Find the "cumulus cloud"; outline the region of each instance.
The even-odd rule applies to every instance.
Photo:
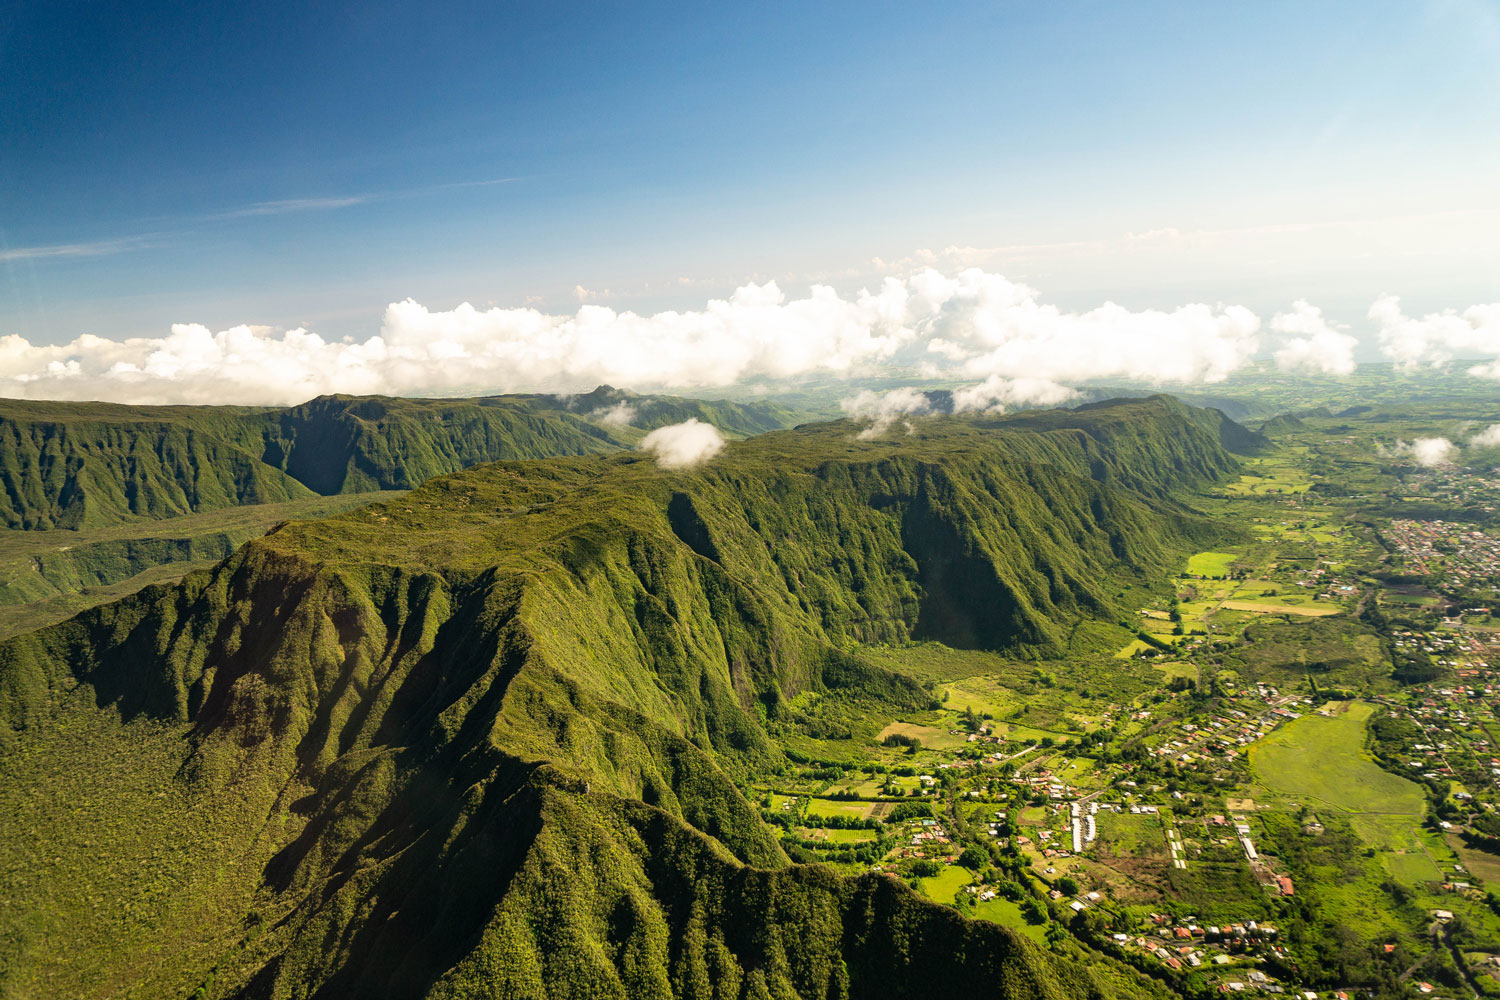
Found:
[[[950,278],[928,269],[908,279],[908,310],[922,317],[915,326],[925,336],[927,351],[944,357],[970,375],[1044,378],[1055,381],[1121,377],[1159,382],[1220,382],[1249,360],[1258,346],[1259,318],[1245,307],[1189,304],[1168,312],[1156,310],[1133,312],[1111,302],[1084,313],[1071,313],[1042,302],[1034,289],[972,267]]]
[[[591,412],[589,416],[607,426],[621,428],[631,425],[637,416],[637,409],[627,401],[622,400],[609,407],[601,407]]]
[[[1469,438],[1467,444],[1471,447],[1500,447],[1500,423],[1493,424]]]
[[[1394,447],[1389,453],[1398,456],[1410,457],[1420,465],[1430,467],[1451,463],[1459,449],[1457,445],[1447,438],[1438,437],[1417,438],[1410,442],[1398,440]]]
[[[853,420],[869,420],[870,424],[856,435],[859,440],[871,440],[883,435],[903,416],[931,413],[931,402],[926,394],[916,389],[904,387],[881,393],[869,390],[862,391],[855,396],[840,401],[840,406]]]
[[[715,426],[701,422],[694,417],[684,422],[660,427],[650,432],[640,442],[639,449],[655,455],[658,465],[664,468],[690,467],[707,461],[722,451],[726,441]]]
[[[925,266],[848,295],[820,283],[798,298],[789,296],[774,282],[747,285],[698,309],[641,314],[584,301],[573,312],[549,313],[533,307],[435,310],[410,299],[387,306],[379,333],[362,340],[327,340],[311,330],[238,326],[216,332],[197,324],[176,324],[164,336],[111,340],[87,335],[63,345],[34,344],[21,336],[0,337],[0,395],[128,402],[294,403],[325,393],[414,395],[486,391],[579,392],[603,383],[635,388],[687,390],[803,375],[854,376],[897,364],[932,378],[969,377],[996,388],[975,398],[974,408],[1021,404],[1026,385],[1116,379],[1159,385],[1213,383],[1227,378],[1262,349],[1260,318],[1241,306],[1192,303],[1168,310],[1133,311],[1109,302],[1079,313],[1048,304],[1035,289],[971,265],[949,273]],[[1500,304],[1413,319],[1402,315],[1397,299],[1385,298],[1370,309],[1387,355],[1405,367],[1438,364],[1457,356],[1493,358],[1470,371],[1500,379]],[[1341,373],[1353,366],[1353,338],[1309,304],[1300,301],[1270,323],[1270,345],[1282,367]]]
[[[991,376],[979,384],[953,391],[953,412],[1003,412],[1007,406],[1057,406],[1078,396],[1076,391],[1048,379],[1038,378],[1005,378],[1001,376]]]
[[[177,324],[163,337],[110,340],[87,335],[63,345],[34,344],[19,335],[0,338],[0,395],[144,402],[294,403],[324,393],[440,394],[462,390],[576,392],[604,383],[634,387],[690,389],[808,374],[854,375],[894,362],[934,373],[1053,381],[1108,377],[1184,383],[1222,380],[1254,352],[1259,320],[1245,308],[1191,304],[1169,311],[1133,312],[1111,303],[1078,314],[1046,303],[1030,288],[971,266],[948,276],[930,268],[848,295],[818,284],[802,297],[789,297],[774,282],[745,285],[726,298],[710,300],[702,309],[641,315],[585,301],[572,313],[554,314],[527,307],[480,310],[466,304],[441,312],[409,299],[388,306],[379,333],[364,340],[328,341],[311,330],[239,326],[216,332],[197,324]]]
[[[1354,351],[1358,343],[1356,338],[1344,332],[1343,326],[1329,322],[1318,308],[1302,299],[1293,304],[1291,312],[1278,314],[1272,320],[1270,326],[1273,331],[1288,338],[1274,355],[1278,368],[1289,371],[1306,371],[1336,375],[1350,375],[1356,370]]]
[[[1482,362],[1467,369],[1470,374],[1500,380],[1500,302],[1473,306],[1460,313],[1450,310],[1413,318],[1404,314],[1397,296],[1383,296],[1371,306],[1367,316],[1378,325],[1378,341],[1382,352],[1403,370],[1442,366],[1460,358],[1483,358]]]

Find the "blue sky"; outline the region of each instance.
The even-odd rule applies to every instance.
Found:
[[[794,4],[88,4],[26,1],[0,28],[0,328],[37,344],[163,334],[170,324],[306,326],[330,336],[369,337],[389,304],[410,297],[434,309],[525,305],[568,313],[584,298],[623,309],[691,308],[748,282],[774,279],[791,294],[821,279],[852,294],[926,249],[973,248],[959,258],[1036,287],[1065,308],[1088,309],[1110,298],[1133,309],[1239,302],[1267,315],[1302,297],[1353,323],[1384,293],[1426,312],[1500,300],[1500,7],[1485,0],[1320,3]]]

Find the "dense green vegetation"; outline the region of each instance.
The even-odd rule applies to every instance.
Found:
[[[734,436],[745,436],[790,425],[794,415],[776,404],[643,397],[606,387],[578,396],[529,395],[440,400],[328,396],[292,408],[155,406],[5,400],[0,402],[0,513],[7,528],[98,528],[134,518],[159,518],[242,505],[280,502],[312,496],[411,488],[428,478],[486,461],[604,453],[632,446],[646,430],[696,417]]]
[[[1089,997],[1162,991],[1126,966],[1063,960],[1013,929],[964,917],[882,874],[846,879],[819,865],[794,865],[746,792],[751,781],[787,765],[779,734],[800,729],[837,741],[816,705],[831,702],[890,713],[928,712],[942,697],[937,686],[864,655],[864,644],[924,641],[1027,660],[1059,655],[1098,622],[1117,623],[1192,553],[1236,540],[1177,499],[1235,470],[1225,443],[1257,444],[1217,416],[1159,398],[1000,419],[933,420],[890,442],[859,442],[842,422],[756,436],[699,471],[666,472],[635,454],[498,463],[432,479],[401,498],[274,530],[213,567],[0,645],[0,809],[13,818],[0,832],[0,988],[17,995],[126,996],[888,997],[983,992],[1002,997]]]
[[[309,498],[272,504],[257,504],[185,515],[158,521],[130,521],[102,528],[59,533],[12,530],[0,534],[0,638],[39,628],[156,582],[174,582],[190,570],[206,568],[231,554],[240,544],[289,519],[328,516],[377,500],[400,496],[399,491]]]

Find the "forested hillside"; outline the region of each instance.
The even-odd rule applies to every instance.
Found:
[[[736,437],[789,426],[794,416],[780,406],[641,396],[603,386],[583,396],[532,395],[440,400],[328,396],[291,408],[151,406],[0,400],[0,514],[7,527],[25,529],[94,528],[134,518],[154,518],[323,495],[409,488],[428,478],[481,462],[602,453],[631,447],[647,429],[696,417]]]
[[[1062,961],[1005,927],[965,919],[877,873],[846,880],[819,866],[792,866],[740,785],[784,760],[773,730],[797,723],[806,692],[834,701],[920,708],[933,692],[860,656],[861,643],[917,639],[1045,657],[1063,652],[1077,623],[1122,618],[1123,584],[1156,575],[1222,535],[1176,497],[1235,468],[1219,418],[1156,397],[1009,419],[931,420],[889,442],[859,442],[845,422],[757,436],[696,471],[665,471],[638,454],[490,464],[434,479],[399,499],[273,531],[212,568],[0,645],[0,895],[0,991],[19,996],[432,997],[870,997],[984,994],[1010,998],[1106,996],[1153,986]]]

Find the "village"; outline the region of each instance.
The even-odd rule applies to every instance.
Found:
[[[1342,925],[1350,968],[1385,968],[1390,990],[1438,999],[1468,995],[1462,975],[1441,970],[1433,941],[1470,939],[1467,964],[1500,971],[1500,858],[1500,723],[1493,708],[1500,685],[1500,637],[1486,601],[1454,601],[1434,585],[1455,582],[1468,593],[1492,583],[1500,564],[1500,542],[1466,523],[1392,518],[1376,532],[1341,524],[1338,506],[1308,492],[1299,472],[1264,463],[1228,493],[1250,513],[1251,545],[1193,555],[1169,582],[1169,592],[1138,610],[1136,636],[1107,663],[1032,668],[989,659],[937,686],[941,704],[868,731],[866,750],[854,760],[811,757],[758,788],[765,816],[781,825],[791,858],[897,879],[969,916],[1005,924],[1047,948],[1099,950],[1195,991],[1354,999],[1362,988],[1306,970],[1326,963],[1326,928]],[[894,667],[921,671],[953,654],[919,648],[885,651]]]
[[[1462,586],[1493,586],[1500,577],[1500,539],[1468,523],[1454,523],[1442,520],[1416,520],[1395,517],[1385,531],[1386,538],[1409,570],[1424,577],[1442,577],[1447,583]]]

